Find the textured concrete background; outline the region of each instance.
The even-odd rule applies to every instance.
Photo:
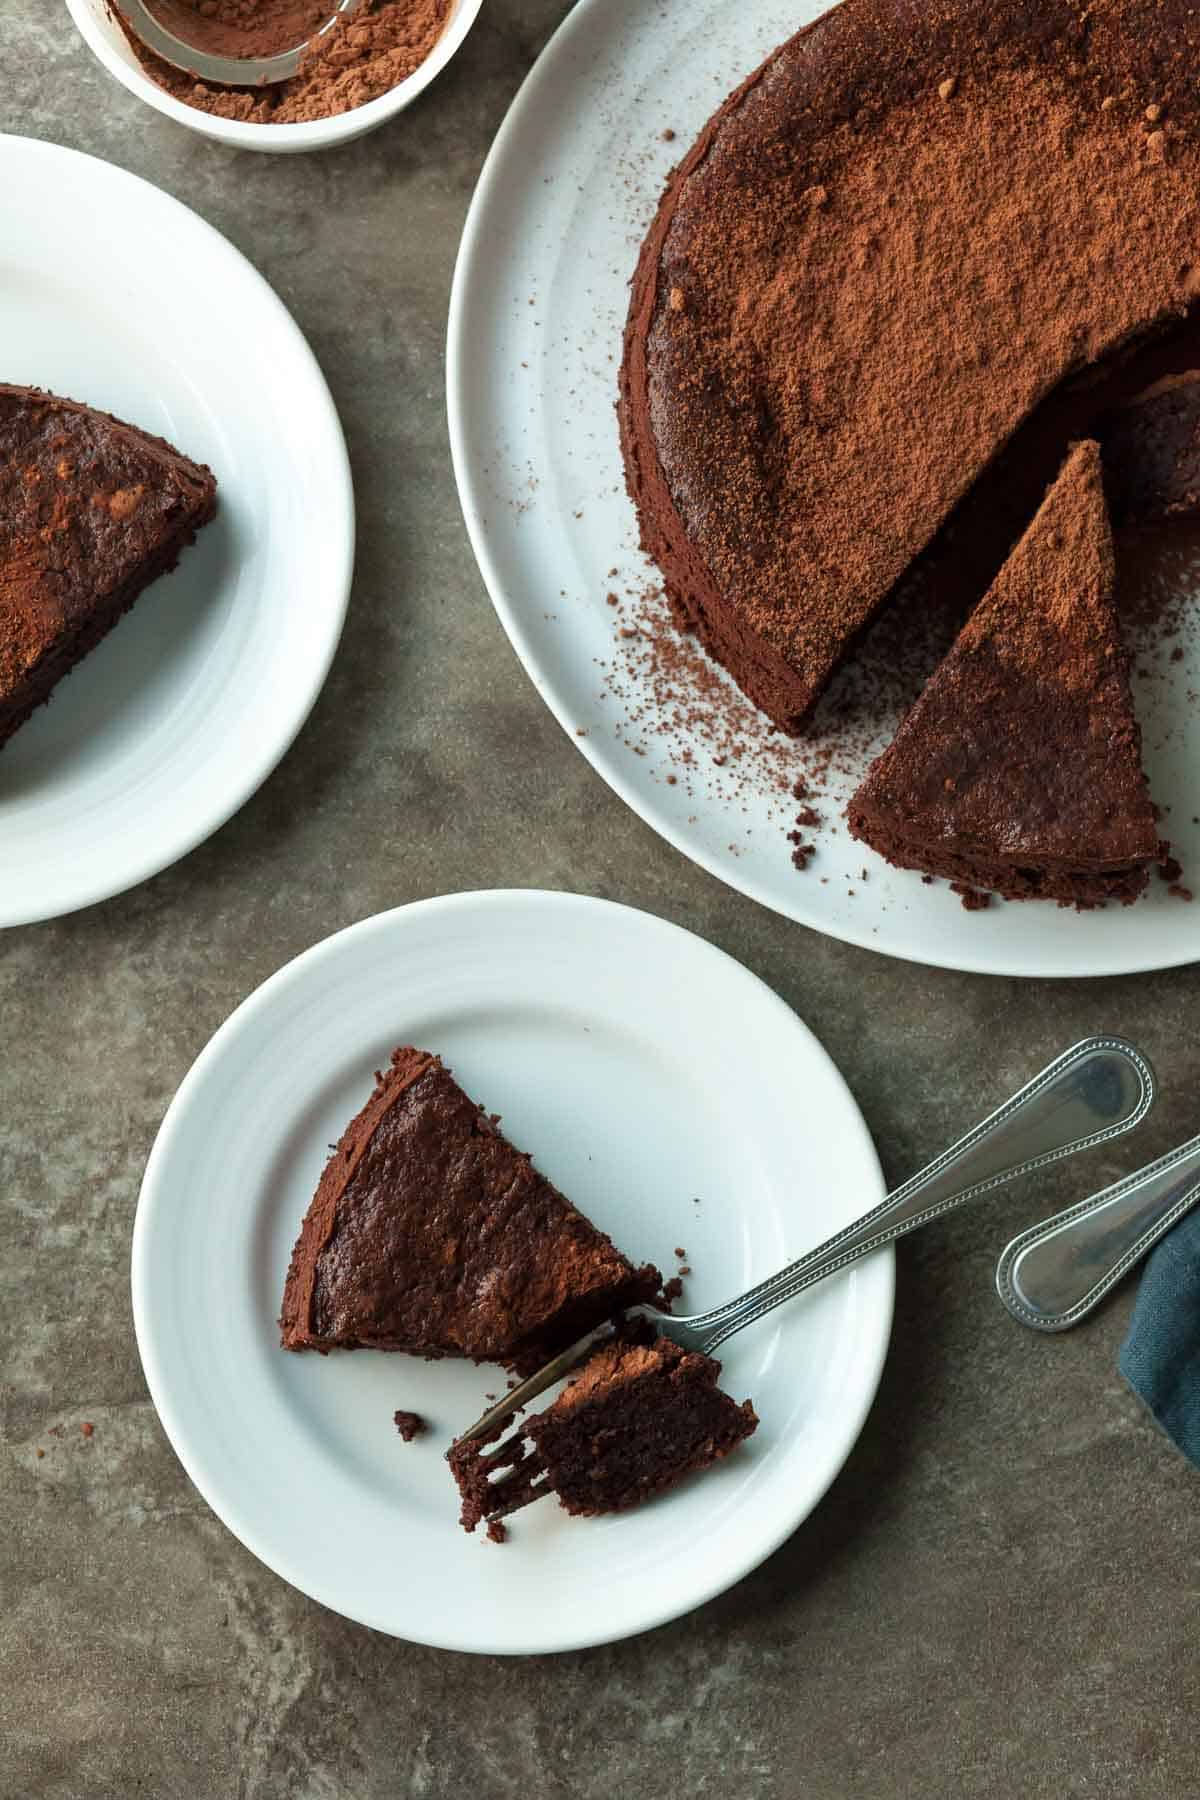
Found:
[[[166,1104],[194,1056],[236,1003],[284,960],[342,925],[409,898],[490,885],[542,885],[612,896],[670,917],[725,947],[777,988],[820,1034],[855,1088],[893,1177],[933,1151],[1063,1043],[1104,1027],[1134,1034],[1158,1063],[1168,1098],[1137,1144],[1147,1157],[1196,1129],[1196,972],[1087,984],[1024,984],[924,971],[825,941],[728,892],[655,839],[590,772],[535,697],[492,616],[459,520],[441,398],[443,328],[454,250],[479,164],[520,78],[564,10],[563,0],[488,0],[473,36],[427,98],[389,127],[339,153],[280,161],[226,152],[176,128],[124,94],[91,59],[55,0],[4,0],[0,7],[0,127],[76,145],[135,170],[193,205],[254,259],[300,321],[330,378],[356,465],[361,551],[348,629],[324,697],[279,772],[221,833],[175,868],[110,904],[0,939],[0,1332],[0,1795],[321,1800],[402,1796],[607,1796],[613,1792],[835,1800],[848,1796],[1190,1796],[1200,1791],[1197,1481],[1114,1374],[1130,1291],[1077,1333],[1043,1342],[1008,1322],[989,1292],[994,1254],[1013,1228],[1127,1167],[1132,1148],[1076,1166],[1069,1187],[1018,1191],[902,1246],[895,1344],[878,1403],[845,1472],[811,1522],[752,1578],[699,1613],[641,1639],[586,1654],[509,1663],[416,1649],[344,1622],[283,1585],[242,1550],[195,1495],[159,1429],[139,1369],[128,1305],[128,1247],[142,1165]]]

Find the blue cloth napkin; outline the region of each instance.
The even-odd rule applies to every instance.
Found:
[[[1187,1214],[1156,1247],[1147,1261],[1129,1331],[1119,1355],[1119,1370],[1181,1452],[1200,1467],[1200,1207]]]

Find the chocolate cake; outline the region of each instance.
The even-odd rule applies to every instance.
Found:
[[[87,655],[156,578],[173,567],[183,549],[216,511],[216,483],[211,471],[181,455],[166,442],[83,405],[28,387],[0,385],[0,745],[6,741],[71,669]]]
[[[882,756],[875,761],[848,807],[849,831],[893,863],[1016,899],[1051,898],[1062,904],[1090,905],[1109,899],[1131,902],[1142,889],[1160,848],[1140,756],[1140,740],[1113,600],[1114,560],[1097,443],[1075,445],[1036,517]]]
[[[649,1264],[637,1269],[500,1132],[497,1122],[463,1092],[437,1056],[413,1047],[397,1048],[366,1105],[347,1126],[328,1163],[304,1220],[287,1275],[280,1320],[282,1346],[293,1350],[368,1347],[434,1357],[455,1354],[523,1370],[537,1368],[549,1355],[627,1304],[654,1299],[661,1286],[660,1272]]]
[[[478,1441],[456,1445],[448,1455],[462,1498],[461,1522],[468,1532],[484,1519],[493,1522],[553,1491],[567,1512],[584,1516],[624,1511],[678,1484],[688,1475],[723,1459],[757,1428],[758,1419],[750,1400],[738,1405],[717,1386],[720,1364],[659,1337],[648,1343],[617,1341],[602,1348],[547,1410],[522,1423],[516,1448],[509,1452],[507,1438],[498,1453]]]
[[[1200,295],[1199,11],[1183,0],[903,0],[846,0],[781,46],[720,108],[673,174],[637,263],[625,339],[618,412],[628,485],[638,510],[643,546],[660,566],[676,611],[778,725],[795,732],[864,628],[1018,428],[1064,387],[1178,324]]]
[[[1194,515],[1200,508],[1200,370],[1166,376],[1136,397],[1102,417],[1096,427],[1104,462],[1106,491],[1114,527],[1153,525],[1172,516]]]

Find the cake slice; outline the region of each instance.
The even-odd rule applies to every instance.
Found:
[[[1168,375],[1098,421],[1095,430],[1101,444],[1106,492],[1115,528],[1158,523],[1172,516],[1195,515],[1200,509],[1200,371],[1194,370],[1180,374]]]
[[[1114,561],[1097,443],[1087,441],[1074,446],[1037,514],[885,752],[874,762],[848,808],[849,831],[891,862],[1015,899],[1042,898],[1086,907],[1112,898],[1130,903],[1143,888],[1159,848],[1113,599]]]
[[[131,607],[146,587],[175,564],[182,550],[216,511],[216,484],[211,471],[181,455],[166,442],[83,405],[27,387],[0,385],[0,744],[4,743]]]
[[[292,1350],[367,1347],[434,1357],[453,1355],[495,1361],[519,1371],[536,1368],[555,1351],[625,1306],[655,1298],[663,1282],[657,1268],[633,1264],[506,1140],[495,1120],[465,1094],[436,1055],[411,1047],[397,1049],[367,1104],[349,1124],[332,1154],[303,1222],[286,1278],[280,1321],[282,1346]]]
[[[737,1404],[717,1386],[721,1364],[660,1337],[648,1343],[619,1341],[603,1347],[547,1410],[530,1418],[495,1451],[479,1440],[454,1445],[448,1458],[460,1490],[463,1528],[471,1532],[480,1521],[494,1522],[553,1491],[569,1514],[585,1516],[625,1511],[673,1487],[690,1474],[723,1459],[757,1428],[758,1419],[750,1400]]]

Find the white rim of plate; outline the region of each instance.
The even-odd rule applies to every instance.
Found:
[[[264,1566],[308,1597],[363,1626],[433,1648],[488,1655],[559,1654],[596,1647],[647,1632],[695,1610],[742,1581],[794,1534],[822,1501],[856,1445],[877,1393],[890,1345],[895,1295],[895,1247],[875,1252],[868,1262],[883,1287],[875,1302],[875,1342],[863,1349],[857,1402],[845,1415],[847,1429],[842,1447],[825,1462],[805,1510],[759,1542],[731,1573],[723,1570],[714,1581],[701,1582],[683,1605],[647,1609],[645,1616],[612,1632],[565,1637],[549,1645],[515,1650],[502,1644],[473,1644],[430,1633],[399,1633],[390,1621],[362,1610],[347,1611],[336,1596],[286,1556],[276,1555],[244,1517],[235,1497],[228,1497],[190,1445],[187,1425],[175,1408],[158,1359],[149,1298],[148,1243],[157,1212],[166,1202],[165,1175],[193,1094],[234,1041],[313,967],[336,958],[349,940],[363,940],[394,929],[397,919],[517,903],[537,908],[569,909],[581,914],[611,913],[635,919],[649,933],[682,938],[759,990],[761,998],[802,1035],[844,1093],[865,1154],[878,1173],[878,1199],[886,1190],[873,1139],[846,1079],[810,1028],[767,983],[717,946],[668,920],[625,904],[559,890],[493,889],[473,890],[412,902],[346,926],[292,958],[245,998],[214,1033],[188,1070],[162,1120],[144,1171],[135,1218],[131,1251],[131,1297],[136,1339],[145,1379],[160,1423],[187,1476],[220,1521]]]
[[[330,443],[334,483],[328,526],[333,543],[331,553],[343,570],[337,587],[331,594],[327,636],[320,658],[312,664],[307,682],[294,693],[282,731],[269,751],[248,763],[240,779],[229,786],[215,802],[156,849],[132,860],[116,882],[106,878],[89,883],[83,870],[78,894],[68,907],[57,904],[4,922],[8,926],[38,923],[75,912],[130,890],[176,863],[209,838],[240,810],[281,762],[305,724],[328,677],[341,637],[348,607],[354,568],[356,528],[352,475],[343,431],[329,387],[303,332],[264,276],[224,235],[188,207],[152,183],[100,158],[53,143],[0,133],[0,158],[11,143],[49,161],[77,159],[106,171],[103,178],[134,187],[160,205],[185,215],[200,235],[256,285],[266,308],[275,312],[281,328],[290,334],[297,363],[304,369],[311,388],[310,402]]]
[[[513,100],[484,162],[466,219],[454,271],[447,325],[447,405],[451,454],[465,527],[491,602],[526,674],[574,747],[627,806],[674,849],[728,887],[809,930],[895,960],[962,973],[1026,979],[1088,979],[1153,972],[1196,962],[1200,951],[1192,944],[1164,956],[1151,948],[1156,936],[1151,928],[1144,936],[1145,950],[1135,955],[1068,962],[1050,960],[1033,967],[1018,966],[1013,959],[905,944],[893,945],[849,921],[816,919],[781,905],[771,885],[687,836],[669,817],[657,812],[623,771],[618,758],[599,751],[596,735],[579,736],[567,703],[547,674],[534,632],[527,630],[509,597],[495,560],[485,520],[489,509],[479,481],[482,471],[471,449],[472,427],[467,391],[470,347],[465,321],[477,287],[486,283],[479,267],[487,255],[493,203],[509,179],[509,145],[526,128],[526,116],[559,80],[575,39],[591,29],[593,15],[604,8],[605,0],[578,0],[548,41]]]

